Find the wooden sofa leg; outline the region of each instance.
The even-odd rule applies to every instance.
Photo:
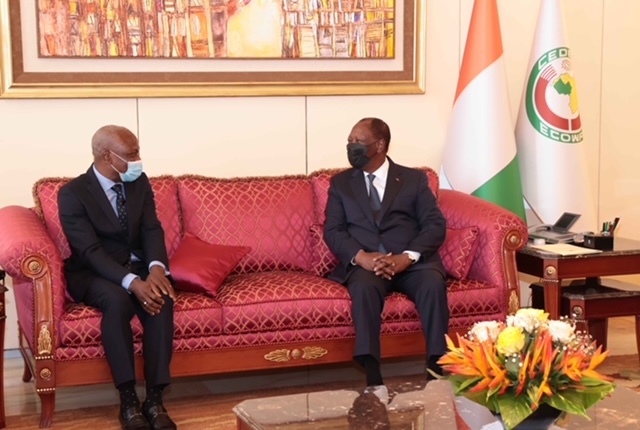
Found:
[[[51,391],[41,392],[38,393],[41,403],[41,409],[40,428],[47,428],[51,427],[53,419],[55,408],[55,390]]]
[[[24,367],[22,379],[23,382],[28,382],[32,379],[33,375],[32,374],[26,358],[23,357]]]

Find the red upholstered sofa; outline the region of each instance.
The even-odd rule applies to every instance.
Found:
[[[321,238],[329,179],[336,171],[320,171],[307,176],[222,179],[193,176],[160,176],[151,180],[170,258],[178,251],[186,234],[213,244],[250,246],[251,250],[234,268],[214,296],[180,290],[175,305],[175,352],[171,370],[174,377],[302,366],[351,361],[354,332],[350,315],[350,300],[345,287],[323,278],[336,262]],[[12,278],[18,314],[20,347],[25,359],[25,382],[33,378],[42,403],[41,427],[52,425],[56,388],[112,381],[101,344],[99,311],[71,301],[66,293],[62,262],[70,253],[58,219],[57,192],[68,179],[46,178],[33,185],[35,208],[11,206],[0,209],[0,264]],[[452,190],[439,190],[437,173],[425,168],[448,224],[447,240],[440,251],[449,275],[450,333],[462,332],[478,321],[504,317],[519,306],[515,253],[527,240],[526,224],[508,211],[479,199]],[[384,306],[383,357],[424,356],[425,345],[415,307],[402,295],[392,294]],[[140,339],[141,325],[134,319],[135,338]]]

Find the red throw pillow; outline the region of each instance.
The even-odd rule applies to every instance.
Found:
[[[215,297],[219,288],[241,259],[251,251],[251,247],[211,244],[203,241],[193,236],[186,235],[170,260],[170,272],[176,283],[176,288],[185,291],[200,293]]]
[[[478,244],[478,236],[479,232],[478,227],[467,227],[460,229],[455,229],[447,228],[446,237],[444,242],[439,250],[445,269],[448,275],[459,280],[466,278],[470,270]]]

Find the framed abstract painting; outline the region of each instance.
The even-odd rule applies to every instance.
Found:
[[[4,0],[0,4],[0,98],[15,98],[275,96],[383,94],[422,94],[425,90],[425,0]]]

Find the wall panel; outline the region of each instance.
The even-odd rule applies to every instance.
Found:
[[[600,221],[611,220],[617,216],[621,217],[618,234],[640,240],[640,151],[638,147],[638,136],[640,136],[640,122],[638,118],[638,103],[640,99],[640,82],[637,75],[640,70],[640,54],[637,47],[637,42],[640,38],[640,1],[606,1],[604,8],[602,91],[601,134],[599,150],[601,165],[599,176],[600,191],[599,196]]]
[[[139,99],[140,140],[148,145],[144,147],[147,170],[150,174],[168,173],[173,174],[194,173],[218,177],[253,176],[306,173],[305,136],[305,106],[303,97],[263,98],[221,98]]]

